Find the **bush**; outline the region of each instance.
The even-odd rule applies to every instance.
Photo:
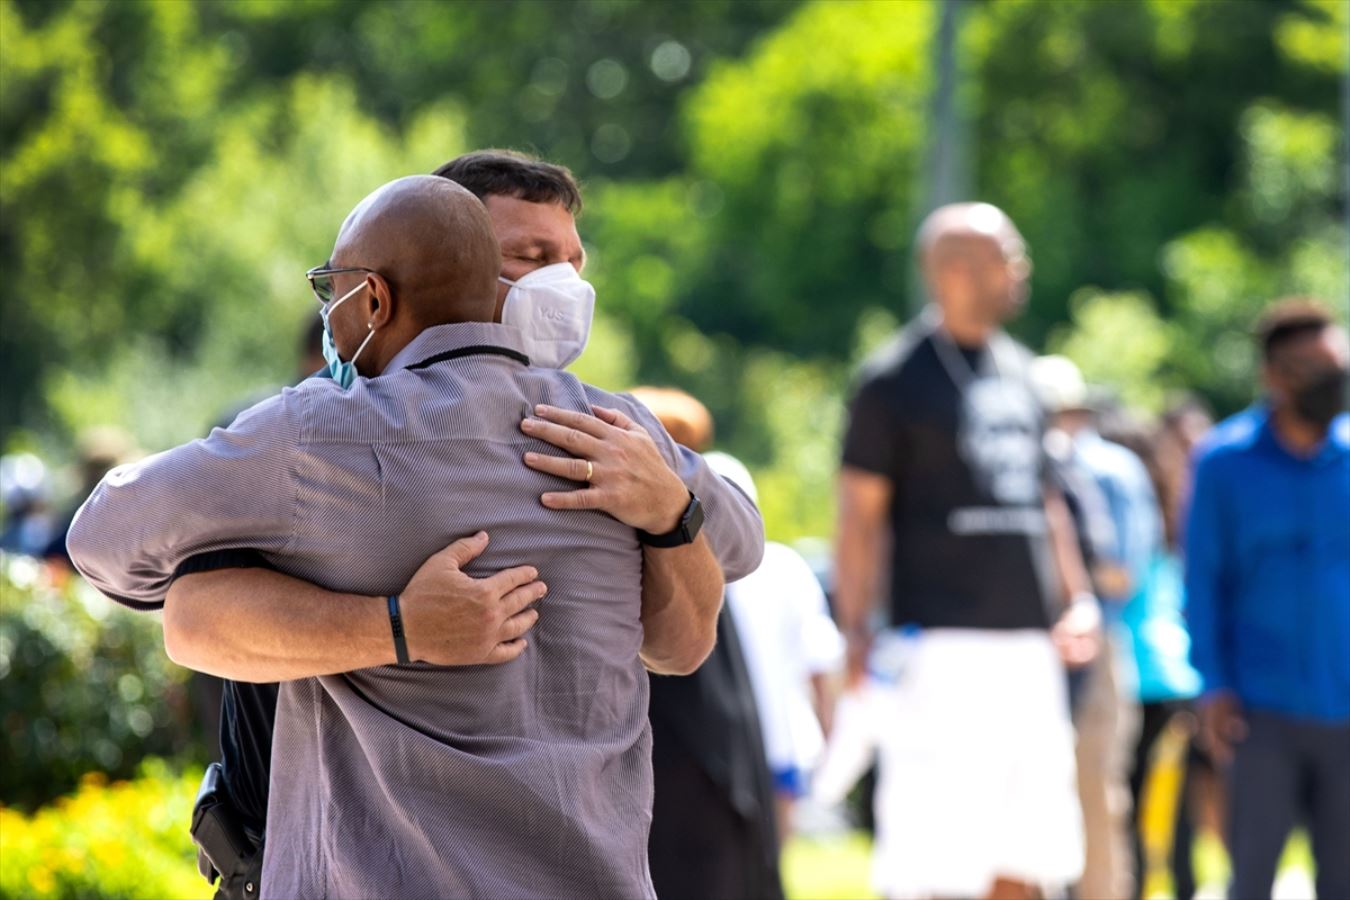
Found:
[[[43,577],[38,563],[28,558],[0,556],[0,730],[0,804],[30,809],[73,789],[85,772],[100,771],[113,778],[130,777],[145,756],[166,756],[183,763],[204,758],[202,728],[194,724],[187,688],[189,673],[170,662],[162,649],[161,629],[154,617],[127,611],[101,596],[76,577],[57,587]]]
[[[207,898],[214,891],[195,871],[195,854],[187,830],[190,810],[201,775],[200,769],[175,774],[165,762],[151,759],[143,764],[135,781],[110,783],[98,773],[85,776],[75,794],[61,799],[30,816],[0,805],[0,900],[23,898]]]

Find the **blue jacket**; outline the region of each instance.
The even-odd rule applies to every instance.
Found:
[[[1327,722],[1350,721],[1350,415],[1342,414],[1333,421],[1328,438],[1313,458],[1296,458],[1280,445],[1268,421],[1268,409],[1257,405],[1219,424],[1197,451],[1194,488],[1186,531],[1186,613],[1192,637],[1191,659],[1205,681],[1205,691],[1233,690],[1246,707]]]

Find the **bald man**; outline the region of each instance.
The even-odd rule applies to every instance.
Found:
[[[876,673],[896,688],[884,692],[892,729],[881,743],[875,877],[883,897],[1032,897],[1040,886],[1073,882],[1084,863],[1081,817],[1074,791],[1074,751],[1062,659],[1082,663],[1092,654],[1096,611],[1061,500],[1044,490],[1041,413],[1028,383],[1029,355],[1000,328],[1025,302],[1030,265],[1021,236],[1003,211],[984,203],[962,203],[939,208],[921,225],[917,249],[932,305],[867,365],[852,402],[840,476],[836,563],[838,616],[848,639],[850,684],[859,687],[868,676],[870,647],[879,620],[913,638],[887,642],[907,649],[902,665]],[[890,596],[884,614],[875,609],[887,582]]]
[[[135,608],[155,608],[182,561],[213,550],[255,547],[273,567],[332,591],[322,612],[298,603],[295,622],[277,629],[275,612],[236,603],[236,650],[212,657],[220,674],[281,681],[270,792],[261,897],[654,897],[645,853],[652,792],[644,631],[668,632],[665,663],[678,670],[695,667],[712,647],[721,591],[665,597],[656,614],[642,605],[643,545],[659,537],[597,510],[554,510],[540,496],[580,482],[521,465],[522,456],[550,454],[535,424],[521,431],[520,414],[546,406],[584,418],[581,435],[613,427],[654,445],[672,470],[680,452],[654,417],[635,401],[592,389],[554,368],[530,366],[524,334],[495,320],[500,253],[487,213],[477,198],[447,179],[421,175],[392,182],[362,201],[344,223],[328,266],[309,273],[330,328],[334,380],[311,379],[245,412],[230,428],[110,474],[81,509],[69,542],[76,564],[95,587]],[[515,655],[510,665],[445,666],[461,607],[403,587],[435,550],[482,527],[492,539],[465,571],[503,581],[511,605],[544,604],[513,616],[529,641],[488,642],[484,653]],[[166,610],[166,645],[174,658],[193,658],[170,637],[194,630],[182,617],[211,615],[208,609],[170,605]],[[679,541],[663,541],[664,553],[708,557],[697,519],[684,518]],[[341,661],[312,635],[345,642]]]

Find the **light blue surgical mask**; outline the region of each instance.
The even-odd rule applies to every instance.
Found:
[[[329,318],[332,310],[362,289],[367,286],[364,281],[349,292],[321,309],[320,314],[324,324],[322,340],[322,352],[329,368],[330,375],[344,390],[350,388],[357,374],[355,366],[356,360],[374,335],[374,327],[372,322],[368,335],[358,348],[350,361],[342,361],[333,339]]]

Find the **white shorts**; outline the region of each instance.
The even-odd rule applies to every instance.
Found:
[[[880,735],[874,882],[881,895],[896,900],[937,896],[968,897],[985,895],[998,876],[1045,886],[1067,886],[1081,875],[1084,853],[1081,807],[1077,798],[1073,731],[1070,723],[1064,669],[1047,633],[1038,631],[937,630],[920,633],[898,683],[877,697],[886,726]]]

